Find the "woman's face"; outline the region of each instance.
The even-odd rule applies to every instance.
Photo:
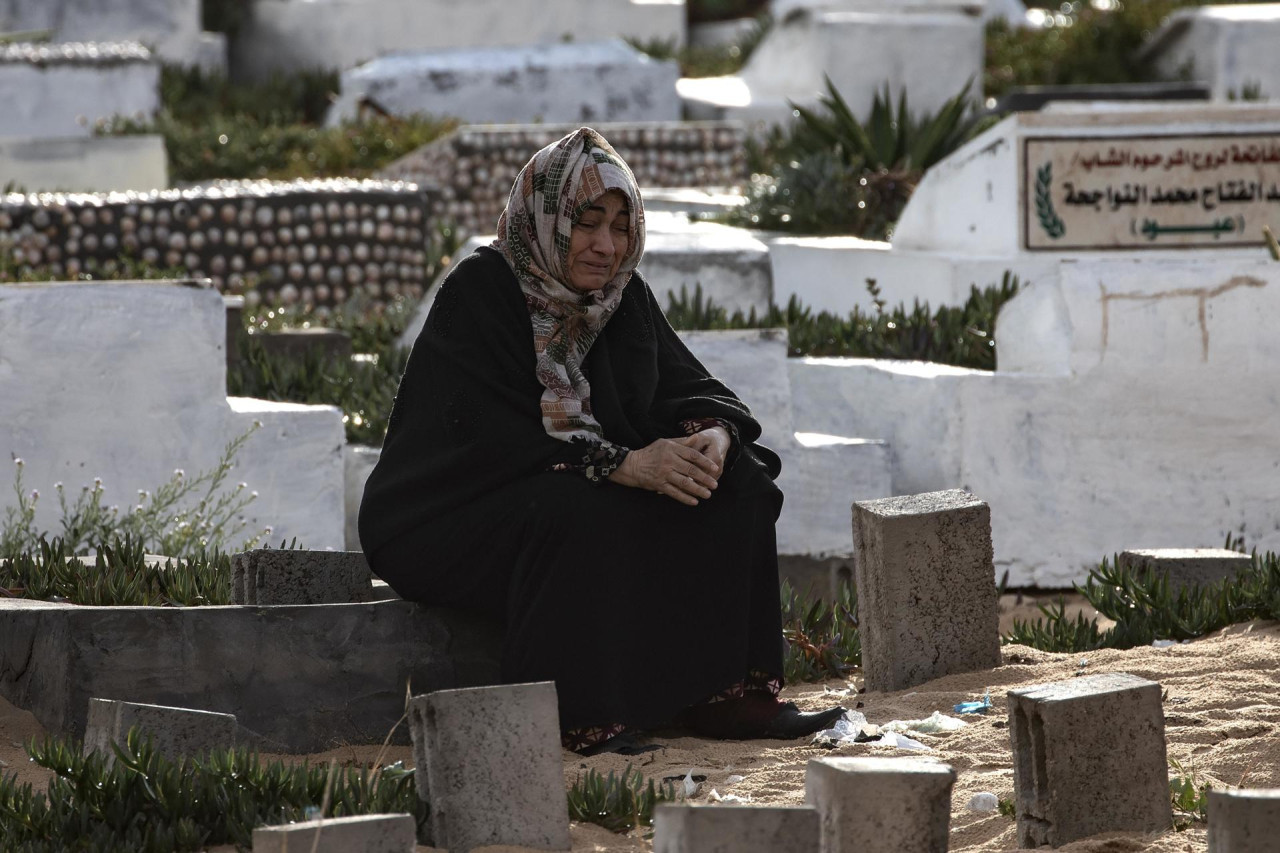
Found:
[[[610,190],[585,210],[578,222],[573,225],[567,260],[568,283],[577,290],[586,292],[600,290],[614,277],[629,248],[630,213],[626,196],[619,190]]]

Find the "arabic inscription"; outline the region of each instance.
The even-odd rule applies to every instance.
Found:
[[[1030,250],[1163,249],[1193,247],[1232,247],[1263,244],[1262,226],[1280,222],[1280,137],[1273,135],[1202,135],[1194,136],[1037,138],[1023,140],[1023,245]]]

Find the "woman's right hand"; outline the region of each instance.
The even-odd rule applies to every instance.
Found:
[[[708,499],[717,485],[720,468],[712,459],[690,445],[687,439],[659,439],[639,450],[632,450],[609,478],[611,482],[626,486],[648,489],[668,496],[686,505],[696,506],[700,499]]]

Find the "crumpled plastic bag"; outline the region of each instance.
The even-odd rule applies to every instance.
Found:
[[[995,794],[988,792],[981,792],[974,795],[967,804],[966,808],[971,811],[982,812],[991,812],[996,811],[999,807],[999,802],[998,798]]]
[[[993,707],[989,692],[984,695],[983,700],[976,702],[965,702],[956,704],[953,709],[954,712],[960,714],[973,714],[984,713]]]
[[[962,720],[942,714],[936,710],[927,718],[920,720],[895,720],[881,726],[882,730],[897,732],[916,732],[926,734],[935,734],[955,731],[968,725]]]
[[[868,725],[864,714],[857,711],[848,711],[830,728],[817,733],[811,743],[815,746],[832,748],[855,743],[896,747],[915,750],[929,750],[926,745],[895,731]],[[876,732],[869,737],[868,732]]]

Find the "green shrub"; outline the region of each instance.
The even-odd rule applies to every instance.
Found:
[[[846,677],[849,671],[861,664],[861,651],[857,612],[857,594],[852,584],[840,584],[837,602],[829,603],[811,591],[802,596],[785,579],[781,585],[783,632],[785,643],[784,676],[788,682],[807,682]]]
[[[265,763],[254,753],[244,749],[215,750],[205,756],[168,759],[160,755],[133,729],[123,744],[117,745],[111,767],[100,753],[83,756],[79,744],[53,739],[27,745],[32,762],[55,773],[46,795],[29,784],[19,786],[12,776],[0,780],[0,849],[22,853],[53,853],[70,849],[88,853],[186,853],[223,843],[249,849],[254,827],[326,817],[395,812],[413,814],[421,827],[427,812],[414,787],[413,773],[398,764],[373,768],[299,765],[290,767],[279,762]]]
[[[1076,652],[1102,648],[1124,649],[1147,645],[1157,640],[1190,640],[1235,623],[1257,619],[1280,620],[1280,557],[1269,552],[1261,557],[1255,554],[1251,566],[1232,579],[1204,586],[1193,585],[1173,590],[1166,576],[1150,568],[1138,572],[1120,568],[1116,562],[1104,559],[1090,574],[1085,585],[1075,587],[1102,616],[1115,621],[1115,625],[1102,631],[1095,620],[1078,615],[1068,620],[1061,604],[1040,607],[1042,616],[1034,621],[1017,620],[1004,642],[1031,646],[1045,651]]]
[[[1006,271],[1001,283],[980,290],[974,285],[963,307],[944,306],[934,311],[925,303],[916,302],[909,311],[902,303],[887,311],[874,281],[868,281],[868,289],[875,298],[876,309],[872,314],[856,308],[843,318],[824,311],[815,315],[793,296],[785,310],[773,306],[765,317],[757,317],[754,311],[745,317],[739,312],[730,317],[725,310],[704,299],[699,285],[691,298],[683,287],[679,298],[671,294],[666,314],[676,329],[788,328],[790,356],[831,356],[923,360],[977,369],[994,370],[996,365],[995,324],[1000,308],[1019,291],[1019,279]]]
[[[912,115],[905,91],[894,106],[888,90],[876,94],[868,120],[859,120],[829,79],[818,109],[795,107],[800,120],[787,129],[774,131],[763,145],[753,145],[749,158],[755,172],[747,192],[747,203],[723,218],[732,225],[811,234],[851,234],[871,239],[888,239],[923,172],[977,133],[985,125],[973,112],[968,84],[935,114]]]
[[[236,84],[202,71],[166,66],[162,74],[162,107],[153,122],[121,118],[100,125],[99,133],[117,135],[157,133],[165,138],[172,181],[191,182],[219,179],[277,179],[336,177],[363,177],[456,128],[456,121],[423,116],[374,118],[364,123],[325,128],[320,123],[339,82],[335,72],[306,72],[278,76],[262,84]]]
[[[575,780],[568,792],[568,811],[571,820],[596,824],[615,832],[625,832],[640,827],[652,826],[654,808],[659,802],[676,800],[675,787],[669,783],[657,787],[652,779],[646,780],[642,774],[628,765],[618,777],[611,770],[607,777],[590,768]]]
[[[998,19],[987,25],[984,90],[988,96],[998,97],[1014,86],[1149,82],[1157,78],[1150,62],[1139,56],[1140,49],[1173,10],[1191,4],[1188,0],[1116,0],[1114,9],[1095,8],[1092,4],[1075,0],[1047,19],[1050,25],[1042,28],[1015,28]]]

